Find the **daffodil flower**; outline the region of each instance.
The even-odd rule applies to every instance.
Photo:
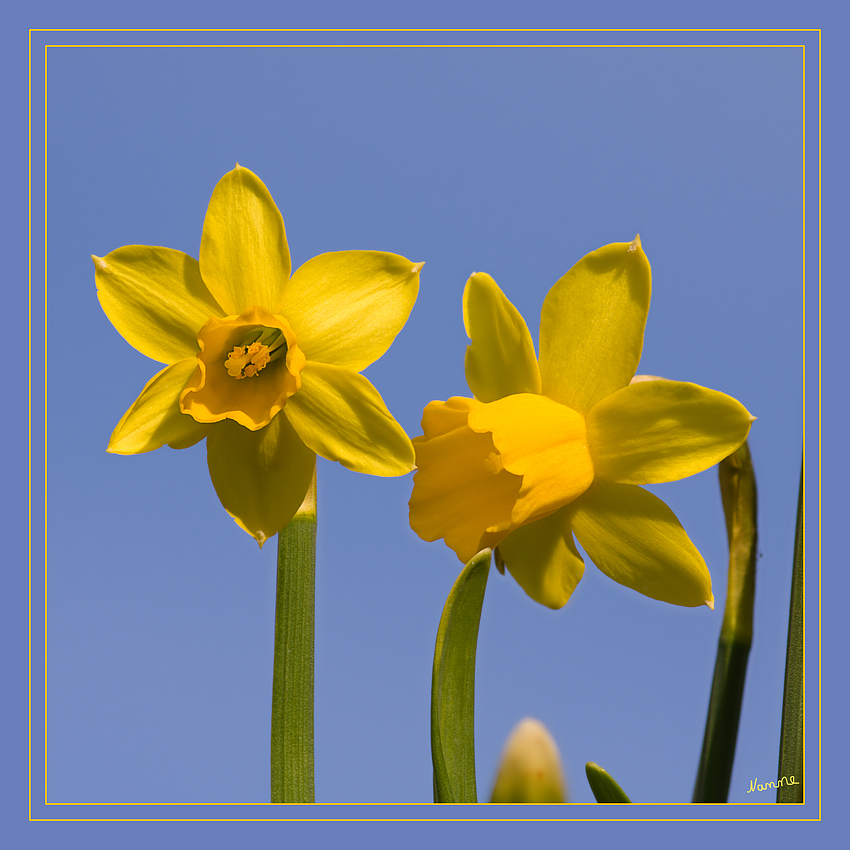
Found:
[[[292,274],[284,221],[265,185],[253,172],[238,165],[215,185],[203,225],[199,260],[170,248],[130,245],[94,259],[99,302],[118,332],[140,352],[167,366],[152,377],[113,431],[107,450],[119,454],[140,454],[166,445],[179,450],[206,438],[209,472],[223,507],[260,545],[286,525],[303,500],[313,477],[317,454],[359,472],[383,476],[401,475],[413,468],[413,450],[407,435],[393,418],[374,386],[359,372],[383,355],[403,326],[417,298],[420,266],[396,254],[371,251],[341,251],[314,256]]]
[[[541,318],[539,364],[526,322],[488,274],[472,274],[464,293],[464,324],[471,341],[466,353],[466,378],[475,397],[430,402],[423,413],[423,435],[414,439],[418,470],[410,503],[410,525],[425,541],[443,539],[464,563],[485,547],[498,547],[497,566],[505,565],[529,596],[548,607],[563,607],[583,575],[584,565],[572,534],[599,569],[612,579],[652,598],[683,606],[713,605],[711,578],[704,560],[666,504],[638,485],[675,481],[705,470],[733,452],[745,440],[754,417],[735,399],[716,391],[680,381],[635,378],[650,300],[651,271],[638,237],[631,243],[613,243],[587,255],[554,285],[544,301]]]

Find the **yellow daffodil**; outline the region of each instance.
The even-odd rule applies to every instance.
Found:
[[[359,472],[385,476],[401,475],[413,468],[413,450],[407,435],[393,418],[374,386],[358,372],[383,355],[405,323],[417,296],[421,266],[395,254],[371,251],[341,251],[315,256],[292,274],[283,219],[264,183],[249,170],[238,166],[215,185],[203,225],[199,260],[170,248],[130,245],[94,259],[99,301],[114,326],[135,349],[168,366],[153,376],[113,431],[107,451],[133,455],[162,447],[186,448],[206,437],[209,472],[223,507],[260,545],[286,525],[303,500],[313,477],[317,454]]]
[[[638,239],[605,246],[583,258],[552,287],[544,302],[541,315],[539,364],[526,322],[488,274],[472,274],[464,292],[464,323],[470,340],[465,361],[467,381],[475,397],[430,402],[423,413],[423,436],[414,439],[418,470],[410,503],[410,526],[427,542],[442,538],[464,563],[485,547],[497,547],[497,565],[506,567],[531,598],[554,609],[565,605],[585,569],[572,533],[599,569],[612,579],[649,597],[684,606],[713,605],[710,575],[702,557],[670,509],[662,501],[638,485],[674,481],[705,470],[733,452],[745,440],[754,417],[734,398],[690,383],[634,377],[640,359],[651,288],[651,269]]]

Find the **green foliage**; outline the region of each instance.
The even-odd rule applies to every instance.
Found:
[[[477,803],[474,746],[474,704],[475,662],[480,616],[490,567],[491,549],[485,549],[470,560],[456,581],[447,599],[440,622],[436,642],[432,681],[431,714],[431,741],[434,776],[434,802],[453,803]]]

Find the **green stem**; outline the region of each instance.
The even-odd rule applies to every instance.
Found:
[[[314,803],[313,718],[316,509],[316,480],[314,471],[313,482],[301,507],[286,527],[278,534],[278,557],[273,674],[271,740],[271,803]]]
[[[484,549],[470,561],[456,581],[447,599],[438,629],[432,677],[431,716],[431,737],[434,791],[434,801],[440,803],[477,803],[474,748],[474,695],[475,663],[479,622],[489,572],[491,549]]]
[[[804,734],[804,571],[803,562],[804,536],[804,501],[803,468],[801,470],[796,526],[786,663],[779,762],[779,779],[782,783],[777,790],[777,803],[803,803]],[[783,776],[788,781],[782,782]]]
[[[757,501],[755,477],[747,442],[718,465],[718,472],[729,543],[729,560],[727,598],[718,648],[702,750],[692,802],[726,802],[731,777],[752,632],[757,546]]]

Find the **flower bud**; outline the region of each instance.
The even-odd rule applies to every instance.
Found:
[[[550,733],[543,724],[533,718],[525,718],[515,728],[506,742],[491,799],[492,803],[562,803],[566,801],[566,785],[563,775],[558,748]]]

